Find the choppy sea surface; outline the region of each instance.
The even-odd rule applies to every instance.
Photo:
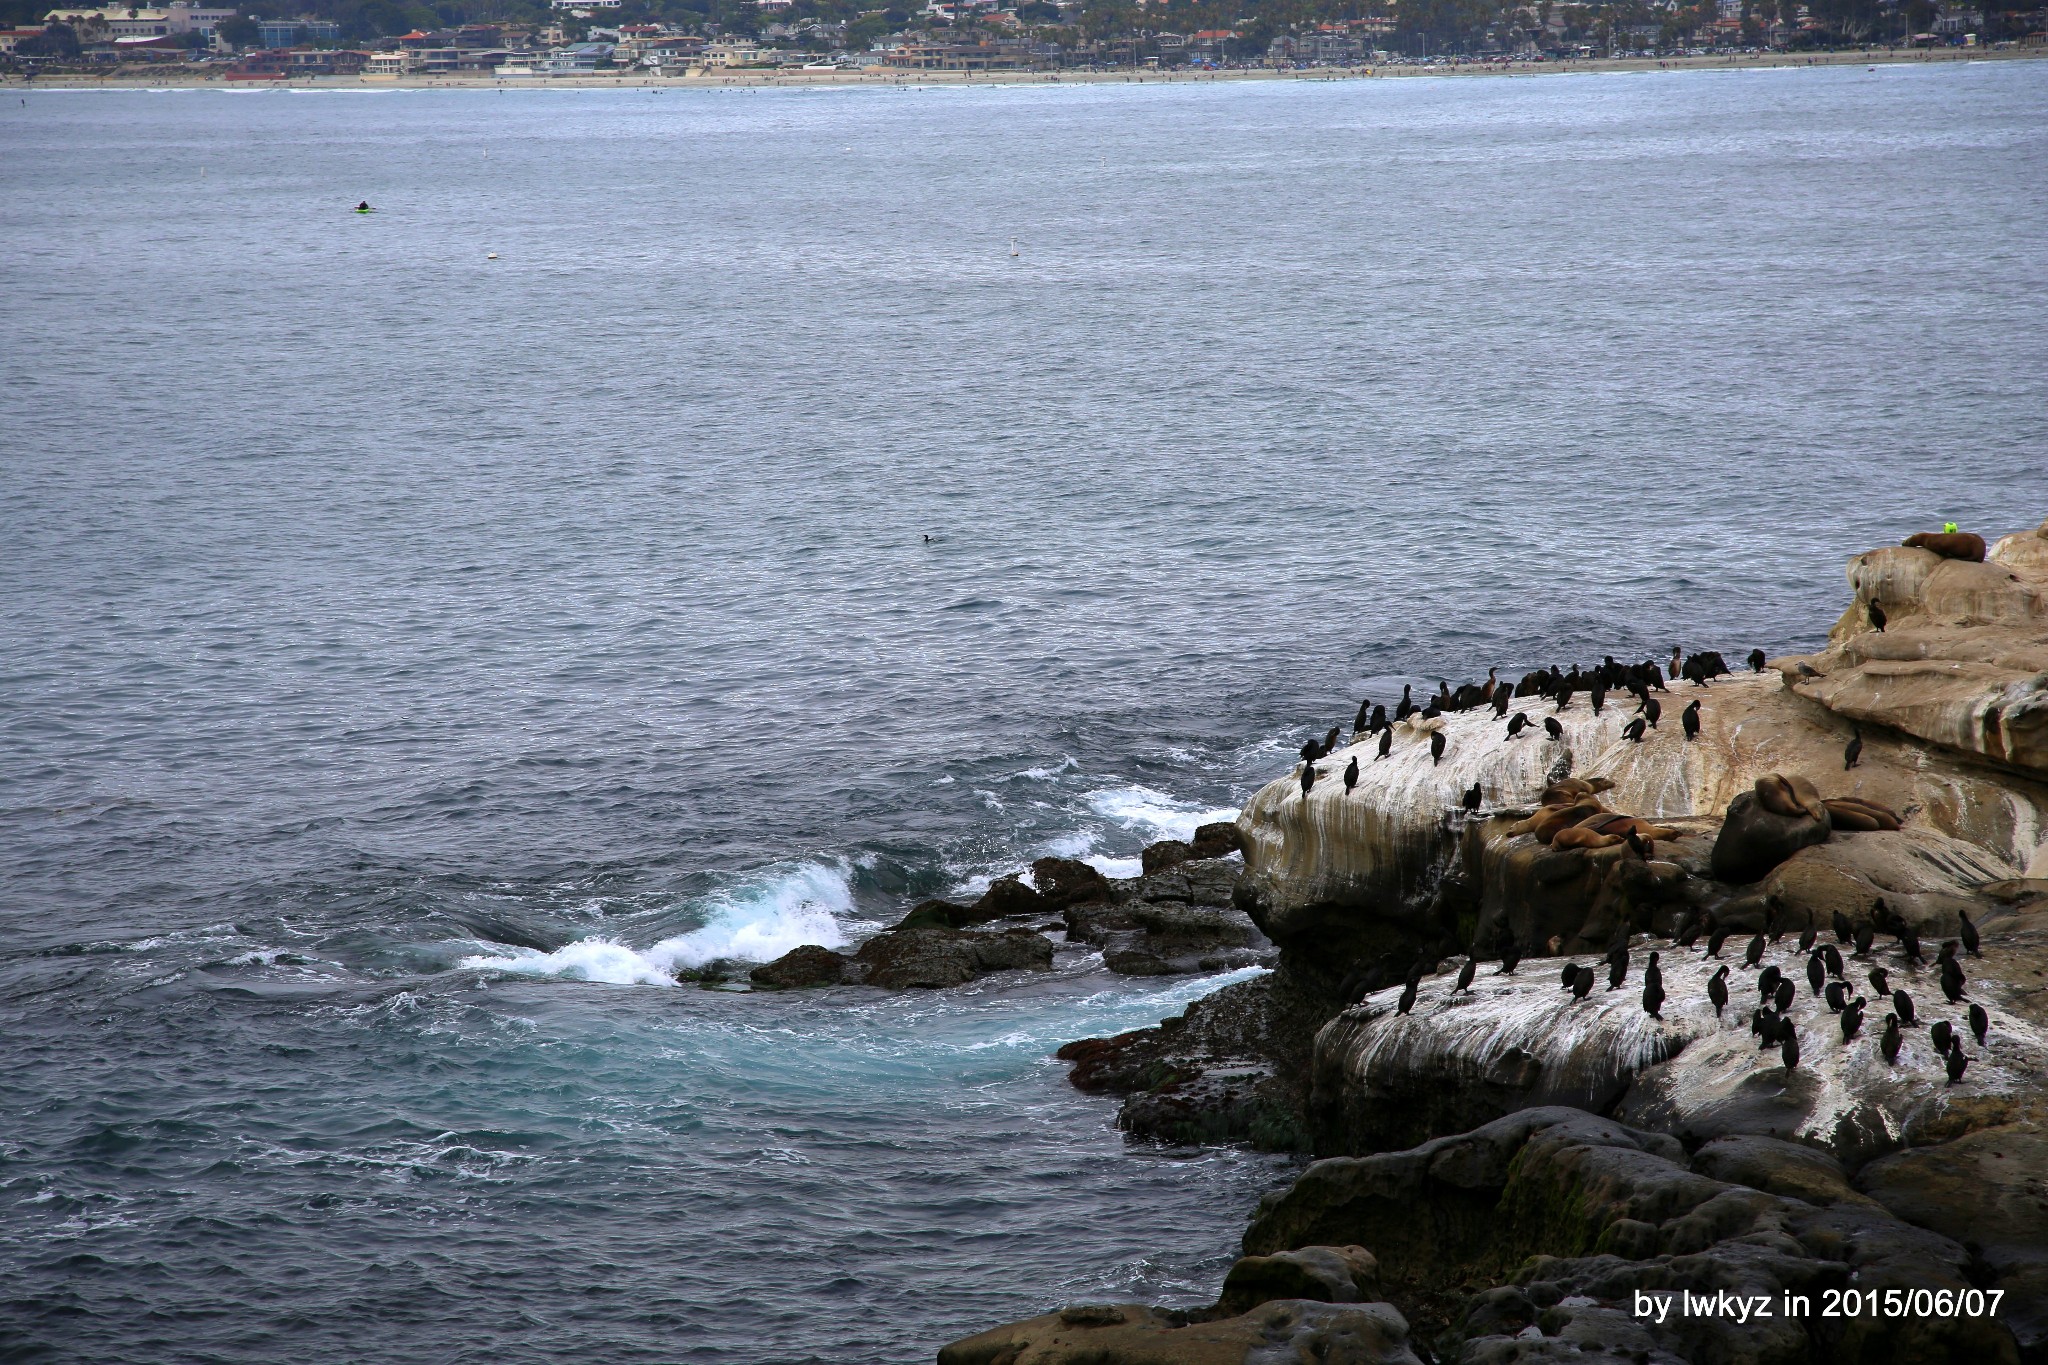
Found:
[[[961,893],[1048,851],[1125,867],[1144,843],[1229,811],[1363,696],[1574,658],[1814,645],[1843,605],[1845,556],[1947,519],[1996,534],[2048,516],[2048,63],[1520,79],[768,92],[3,92],[0,162],[0,1359],[105,1362],[916,1362],[954,1336],[1078,1299],[1206,1300],[1277,1157],[1126,1147],[1108,1101],[1075,1094],[1048,1053],[1066,1039],[1153,1022],[1217,982],[1117,979],[1088,958],[954,992],[751,994],[674,984],[678,969],[860,938],[926,894]]]

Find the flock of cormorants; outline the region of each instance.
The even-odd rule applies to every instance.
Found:
[[[1845,1047],[1862,1033],[1868,1000],[1847,978],[1848,962],[1838,945],[1849,947],[1853,961],[1870,961],[1879,932],[1894,937],[1905,962],[1926,964],[1919,934],[1878,897],[1867,922],[1855,926],[1838,910],[1831,919],[1835,943],[1818,943],[1819,931],[1809,926],[1797,940],[1809,989],[1837,1018]],[[1799,1066],[1800,1050],[1792,1015],[1798,992],[1794,978],[1780,965],[1761,962],[1769,948],[1782,940],[1781,905],[1771,896],[1767,927],[1750,939],[1743,953],[1744,968],[1759,971],[1754,981],[1759,1003],[1750,1013],[1750,1030],[1764,1048],[1776,1047],[1787,1070]],[[1967,998],[1967,980],[1957,951],[1981,957],[1979,933],[1967,914],[1959,912],[1960,938],[1944,942],[1936,956],[1939,989],[1949,1006],[1966,1005],[1965,1026],[1982,1047],[1988,1034],[1989,1018],[1982,1005]],[[1904,1031],[1922,1024],[1912,996],[1890,982],[1891,969],[1873,964],[1865,975],[1875,999],[1890,1005],[1878,1046],[1887,1064],[1895,1064],[1904,1046]],[[1691,950],[1706,936],[1703,957],[1718,959],[1730,933],[1711,913],[1694,911],[1678,924],[1670,938],[1673,949]],[[1929,1042],[1944,1064],[1951,1085],[1960,1081],[1973,1059],[1963,1052],[1963,1030],[1944,1018],[1929,1025]],[[1642,1009],[1658,1020],[1666,1000],[1660,951],[1651,951],[1643,970]],[[1620,989],[1630,973],[1629,927],[1620,925],[1606,955],[1608,991]],[[1566,961],[1560,969],[1560,985],[1580,1001],[1590,996],[1598,979],[1594,967]],[[1511,975],[1524,955],[1504,921],[1493,945],[1501,964],[1494,975]],[[1436,970],[1436,960],[1424,958],[1410,967],[1396,1011],[1406,1015],[1415,1003],[1422,977]],[[1719,1019],[1730,1002],[1730,967],[1724,963],[1709,980],[1705,989]],[[1351,1003],[1380,988],[1377,971],[1348,978],[1340,990]],[[1462,965],[1452,993],[1471,990],[1480,958],[1473,954]]]
[[[1518,698],[1550,699],[1557,713],[1583,692],[1597,716],[1614,690],[1634,696],[1637,714],[1623,730],[1637,744],[1660,719],[1667,678],[1705,688],[1713,678],[1733,673],[1718,651],[1686,655],[1674,647],[1668,671],[1653,661],[1622,665],[1610,655],[1593,668],[1539,669],[1510,683],[1491,668],[1485,681],[1452,688],[1440,680],[1437,693],[1418,706],[1406,685],[1390,719],[1386,707],[1365,700],[1358,709],[1353,739],[1380,734],[1376,760],[1389,755],[1396,723],[1491,706],[1504,719]],[[1836,943],[1817,943],[1818,931],[1809,927],[1798,940],[1809,990],[1837,1016],[1844,1046],[1861,1035],[1868,1001],[1846,978],[1847,964],[1837,944],[1851,947],[1854,960],[1870,958],[1877,932],[1894,936],[1907,963],[1925,963],[1918,933],[1879,898],[1868,922],[1855,927],[1838,910],[1832,920]],[[1762,1048],[1776,1047],[1787,1070],[1800,1065],[1799,1044],[1791,1016],[1798,988],[1779,965],[1763,965],[1755,980],[1759,1000],[1749,1023]],[[1968,999],[1958,948],[1980,957],[1977,929],[1963,913],[1960,939],[1944,942],[1937,956],[1940,989],[1949,1005],[1967,1003],[1966,1026],[1982,1047],[1990,1019],[1981,1005]],[[1894,1065],[1904,1046],[1902,1030],[1920,1026],[1913,998],[1903,989],[1891,987],[1888,968],[1873,965],[1865,975],[1876,998],[1890,1005],[1878,1046],[1887,1063]],[[1672,946],[1690,951],[1706,936],[1705,956],[1718,959],[1731,931],[1717,923],[1712,912],[1693,911],[1675,928]],[[1929,1025],[1929,1041],[1943,1061],[1951,1084],[1961,1080],[1972,1059],[1963,1052],[1963,1032],[1947,1019]],[[1666,997],[1659,951],[1651,951],[1643,970],[1642,1008],[1659,1021]],[[1312,739],[1302,747],[1301,792],[1305,800],[1319,776],[1315,762],[1336,749],[1341,727],[1332,727],[1320,743]],[[1783,907],[1771,896],[1766,930],[1752,937],[1744,953],[1744,968],[1757,970],[1767,949],[1785,936],[1776,923]],[[1608,991],[1620,989],[1630,972],[1629,927],[1623,924],[1606,954]],[[1580,1001],[1590,996],[1598,979],[1593,967],[1566,962],[1560,972],[1560,984]],[[1503,921],[1494,946],[1499,975],[1512,974],[1525,953]],[[1422,977],[1435,970],[1437,959],[1423,957],[1407,973],[1396,1011],[1404,1016],[1414,1006]],[[1383,968],[1348,975],[1339,990],[1351,1004],[1385,984]],[[1707,992],[1718,1019],[1730,1001],[1727,964],[1708,981]],[[1698,738],[1701,702],[1695,698],[1680,713],[1686,741]],[[1470,954],[1459,971],[1454,992],[1471,990],[1479,959]],[[1518,711],[1507,721],[1506,738],[1515,739],[1535,723]],[[1844,752],[1844,769],[1856,766],[1864,744],[1856,729]],[[1341,775],[1347,795],[1358,785],[1360,766],[1355,755]],[[1440,729],[1430,731],[1433,764],[1441,761],[1448,743]],[[1461,799],[1465,810],[1477,810],[1484,796],[1477,781]],[[1745,659],[1753,673],[1763,673],[1767,656],[1754,648]],[[1562,727],[1552,714],[1541,721],[1551,739],[1562,738]],[[1873,607],[1873,624],[1883,627]]]
[[[1659,724],[1664,706],[1653,693],[1669,694],[1666,678],[1689,681],[1704,689],[1713,678],[1733,674],[1719,652],[1704,651],[1688,656],[1674,646],[1668,672],[1652,659],[1633,665],[1618,663],[1611,654],[1592,668],[1561,671],[1555,665],[1529,673],[1512,683],[1498,678],[1498,669],[1490,669],[1486,681],[1451,688],[1441,679],[1437,693],[1418,705],[1408,684],[1390,718],[1386,707],[1364,699],[1357,710],[1352,743],[1377,732],[1380,737],[1374,761],[1390,756],[1396,725],[1413,717],[1428,720],[1447,714],[1491,707],[1506,723],[1506,738],[1514,739],[1536,724],[1525,711],[1508,715],[1517,698],[1549,699],[1554,711],[1540,722],[1551,740],[1562,739],[1563,730],[1554,713],[1568,709],[1575,695],[1586,694],[1595,715],[1602,714],[1611,692],[1622,691],[1637,698],[1636,716],[1623,728],[1624,737],[1639,744]],[[1321,775],[1315,764],[1337,748],[1342,727],[1334,725],[1320,742],[1312,739],[1301,747],[1300,789],[1305,800]],[[1681,711],[1681,728],[1687,741],[1696,739],[1700,729],[1700,703],[1696,698]],[[1442,761],[1448,742],[1441,730],[1431,730],[1429,741],[1433,766]],[[1359,782],[1360,766],[1355,755],[1341,775],[1347,795]],[[1767,658],[1761,649],[1752,649],[1746,660],[1753,672],[1762,673]],[[1477,809],[1481,800],[1477,784],[1465,794],[1466,809]]]

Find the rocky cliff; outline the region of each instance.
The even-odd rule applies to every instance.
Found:
[[[1281,951],[1277,970],[1152,1031],[1073,1045],[1077,1083],[1129,1092],[1125,1126],[1152,1137],[1291,1140],[1324,1156],[1248,1232],[1240,1282],[1274,1285],[1259,1304],[1225,1293],[1209,1311],[1078,1309],[955,1344],[942,1360],[1000,1361],[1546,1359],[1604,1347],[1643,1360],[2048,1360],[2048,677],[2048,526],[1984,545],[1965,535],[1869,551],[1848,565],[1853,598],[1818,654],[1763,661],[1741,677],[1687,660],[1684,679],[1610,661],[1560,687],[1539,678],[1487,707],[1453,695],[1279,777],[1243,808],[1237,902]],[[1806,1310],[1743,1323],[1710,1313],[1641,1314],[1642,1296],[1740,1289]],[[1377,1266],[1358,1293],[1270,1270],[1268,1258],[1342,1255]],[[1847,1317],[1843,1295],[1875,1290],[1878,1312]]]

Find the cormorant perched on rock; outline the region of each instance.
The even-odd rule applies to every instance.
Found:
[[[1397,1015],[1406,1015],[1412,1008],[1417,998],[1422,971],[1419,964],[1410,970],[1402,992],[1397,1003]]]
[[[1377,750],[1375,761],[1385,758],[1389,755],[1393,738],[1393,730],[1391,726],[1382,730]]]
[[[1299,756],[1304,763],[1312,763],[1324,755],[1324,751],[1313,738],[1303,743],[1298,752]]]
[[[1775,1005],[1781,1013],[1790,1012],[1797,992],[1793,982],[1788,979],[1780,979],[1775,986],[1774,995]]]
[[[1888,618],[1884,610],[1877,602],[1873,601],[1867,605],[1867,615],[1871,625],[1880,633],[1884,632]]]
[[[1660,982],[1655,979],[1647,979],[1642,994],[1643,1008],[1648,1015],[1661,1021],[1661,1007],[1665,997],[1665,992]]]
[[[1354,754],[1350,759],[1343,773],[1344,788],[1347,796],[1354,790],[1358,782],[1360,771],[1358,757]]]
[[[1853,926],[1844,913],[1837,909],[1832,912],[1832,928],[1838,943],[1849,943],[1853,936]]]
[[[1577,980],[1578,968],[1576,964],[1567,961],[1562,964],[1560,975],[1560,984],[1563,989],[1570,990],[1574,988]]]
[[[1372,718],[1369,724],[1370,731],[1385,731],[1389,726],[1385,705],[1376,705],[1373,710]]]
[[[1788,1071],[1797,1068],[1800,1058],[1800,1052],[1796,1032],[1787,1033],[1780,1045],[1781,1061]]]
[[[1304,762],[1300,779],[1300,788],[1303,800],[1307,800],[1318,774],[1313,762]]]
[[[1966,913],[1959,911],[1960,935],[1965,950],[1973,957],[1981,957],[1979,931]]]
[[[1862,958],[1868,956],[1874,940],[1874,927],[1866,922],[1856,926],[1854,934],[1855,957]]]
[[[1853,769],[1857,764],[1863,748],[1863,742],[1860,732],[1860,727],[1852,726],[1852,738],[1844,748],[1844,770]]]
[[[1776,964],[1764,968],[1756,981],[1760,997],[1768,998],[1774,995],[1782,977],[1782,971]]]
[[[1717,925],[1710,936],[1706,956],[1718,959],[1720,951],[1730,933],[1728,929],[1721,927]]]
[[[1765,652],[1760,648],[1753,648],[1746,659],[1753,672],[1759,674],[1764,671],[1767,660]]]
[[[1433,767],[1440,763],[1442,757],[1446,747],[1446,740],[1442,731],[1432,731],[1430,746]]]
[[[1354,724],[1354,733],[1365,731],[1370,723],[1371,703],[1369,698],[1361,701]]]
[[[1549,737],[1553,742],[1563,739],[1563,728],[1554,716],[1544,718],[1544,726]]]
[[[1753,937],[1745,948],[1744,957],[1745,967],[1756,968],[1766,948],[1766,937],[1760,933]]]
[[[1325,736],[1321,746],[1322,753],[1326,755],[1334,751],[1341,731],[1341,726],[1332,726]]]
[[[1572,992],[1576,999],[1583,1000],[1590,994],[1596,979],[1595,974],[1591,967],[1580,967],[1577,972],[1577,976],[1572,988]]]
[[[1656,728],[1661,715],[1661,705],[1654,697],[1649,697],[1646,693],[1639,711],[1645,718],[1650,728]]]
[[[1680,646],[1674,645],[1671,656],[1668,672],[1671,677],[1675,678],[1679,676],[1682,668],[1682,650]]]
[[[1644,968],[1644,975],[1646,980],[1654,980],[1661,986],[1663,978],[1660,962],[1661,953],[1652,950]]]
[[[1593,712],[1596,716],[1602,713],[1608,690],[1604,682],[1596,682],[1590,691],[1590,695]]]
[[[1938,1054],[1946,1054],[1954,1041],[1954,1032],[1952,1024],[1946,1020],[1937,1020],[1930,1026],[1929,1041]]]
[[[1808,979],[1812,995],[1822,994],[1826,976],[1823,958],[1817,949],[1809,954],[1805,974]]]
[[[1950,1003],[1957,1003],[1965,994],[1965,977],[1959,961],[1955,957],[1956,943],[1952,940],[1944,943],[1938,959],[1940,986]]]
[[[1895,1014],[1887,1013],[1884,1032],[1881,1037],[1880,1050],[1888,1064],[1895,1064],[1902,1045],[1902,1038],[1899,1027],[1899,1017]]]
[[[1623,950],[1615,954],[1610,954],[1608,962],[1608,991],[1617,990],[1627,976],[1630,963],[1627,952]]]
[[[1520,947],[1510,934],[1504,932],[1499,943],[1500,955],[1502,965],[1497,974],[1504,975],[1512,974],[1521,957]]]
[[[1838,981],[1831,981],[1826,984],[1824,998],[1827,1006],[1831,1012],[1840,1013],[1846,1008],[1848,986],[1846,982]]]
[[[1505,717],[1513,700],[1514,692],[1512,687],[1502,683],[1494,692],[1491,701],[1498,717]]]
[[[1507,737],[1511,739],[1517,737],[1522,730],[1529,727],[1531,723],[1526,713],[1517,712],[1507,723],[1506,732]]]
[[[1411,699],[1411,685],[1404,684],[1401,700],[1397,705],[1395,715],[1396,722],[1404,720],[1417,709]]]
[[[1871,985],[1875,994],[1881,997],[1887,997],[1892,993],[1888,983],[1888,970],[1880,966],[1871,968],[1867,975],[1867,979]]]
[[[1822,944],[1820,950],[1828,975],[1835,978],[1843,978],[1845,971],[1845,964],[1838,950],[1831,944]]]
[[[1945,1066],[1950,1084],[1955,1084],[1961,1080],[1971,1060],[1963,1052],[1958,1038],[1945,1058]]]
[[[1851,1042],[1860,1031],[1864,1017],[1864,1002],[1859,998],[1844,1008],[1840,1021],[1840,1025],[1844,1044]]]
[[[1681,715],[1681,723],[1685,741],[1690,742],[1696,740],[1700,730],[1700,702],[1696,699],[1687,705]]]
[[[1474,784],[1462,795],[1462,808],[1469,812],[1474,812],[1478,810],[1483,798],[1481,781],[1475,780]]]
[[[1689,949],[1696,944],[1700,935],[1710,930],[1715,922],[1710,912],[1701,919],[1695,920],[1689,918],[1681,928],[1674,941],[1680,946]]]
[[[1643,740],[1646,726],[1643,718],[1637,717],[1624,726],[1622,733],[1624,737],[1632,742],[1640,744]]]
[[[1908,925],[1901,925],[1898,936],[1903,951],[1908,960],[1923,965],[1925,961],[1917,931]]]
[[[1455,990],[1460,991],[1469,991],[1476,973],[1476,957],[1468,956],[1458,975]]]
[[[1916,1010],[1911,996],[1902,988],[1892,991],[1891,997],[1895,1013],[1901,1022],[1908,1027],[1916,1026]]]
[[[1710,979],[1707,985],[1708,996],[1714,1007],[1718,1020],[1727,1002],[1728,994],[1726,980],[1730,969],[1724,963]]]
[[[1973,1002],[1969,1007],[1967,1014],[1969,1028],[1980,1046],[1984,1045],[1988,1031],[1988,1014],[1980,1004]]]
[[[1803,953],[1811,953],[1817,938],[1817,930],[1810,925],[1807,929],[1803,931],[1799,940],[1799,951]]]

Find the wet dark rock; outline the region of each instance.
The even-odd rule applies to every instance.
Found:
[[[1141,851],[1141,864],[1144,874],[1148,876],[1171,869],[1187,861],[1193,854],[1191,846],[1186,842],[1178,840],[1164,840],[1148,846]]]
[[[790,951],[774,961],[755,968],[750,973],[750,980],[757,986],[774,989],[794,989],[839,984],[848,979],[849,960],[845,955],[818,945],[804,945]]]
[[[939,988],[964,984],[987,972],[1016,969],[1050,969],[1053,949],[1050,940],[1022,928],[1000,934],[959,931],[936,926],[891,931],[867,940],[854,955],[867,983],[888,989]]]
[[[1275,1300],[1233,1317],[1205,1321],[1187,1314],[1135,1305],[1083,1306],[1004,1326],[948,1345],[939,1351],[938,1365],[1291,1365],[1294,1361],[1322,1365],[1422,1365],[1408,1345],[1407,1324],[1398,1311],[1386,1303],[1337,1304],[1302,1300]]]
[[[1756,882],[1802,849],[1828,841],[1831,832],[1825,815],[1781,815],[1764,808],[1754,792],[1742,792],[1731,801],[1713,849],[1711,868],[1715,880],[1736,884]]]
[[[1313,1246],[1262,1256],[1240,1258],[1227,1274],[1215,1311],[1220,1315],[1236,1315],[1273,1300],[1294,1299],[1336,1303],[1371,1301],[1378,1299],[1378,1260],[1365,1248],[1353,1245],[1340,1247]]]
[[[974,907],[940,899],[928,899],[917,904],[894,928],[900,930],[927,927],[959,928],[979,922]]]
[[[1077,860],[1046,856],[1032,863],[1033,880],[1047,910],[1056,910],[1069,905],[1111,899],[1112,892],[1109,881],[1098,869]]]
[[[2032,1124],[1984,1129],[1939,1146],[1910,1150],[1872,1162],[1857,1174],[1856,1186],[1899,1218],[1962,1243],[1985,1272],[1985,1287],[2007,1291],[2000,1313],[2032,1360],[2048,1359],[2048,1133]]]
[[[1236,822],[1213,822],[1197,827],[1190,842],[1191,857],[1198,859],[1222,858],[1242,850],[1242,837]]]
[[[1982,1360],[2017,1364],[2019,1347],[2005,1322],[1988,1318],[1752,1318],[1674,1315],[1661,1325],[1630,1318],[1635,1293],[1760,1293],[1776,1304],[1787,1291],[1819,1297],[1826,1288],[1967,1290],[1975,1259],[1959,1242],[1901,1221],[1869,1200],[1841,1198],[1825,1206],[1720,1180],[1690,1168],[1679,1143],[1570,1108],[1533,1109],[1403,1152],[1316,1162],[1286,1191],[1269,1197],[1244,1240],[1248,1255],[1308,1246],[1357,1243],[1375,1252],[1385,1293],[1412,1318],[1441,1333],[1437,1351],[1470,1360],[1514,1360],[1506,1346],[1533,1325],[1541,1338],[1593,1344],[1617,1332],[1657,1358],[1754,1362]],[[1753,1147],[1708,1159],[1809,1183],[1817,1172]]]

